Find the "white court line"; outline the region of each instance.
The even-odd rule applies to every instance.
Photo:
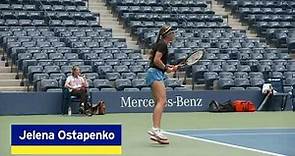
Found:
[[[262,127],[260,128],[255,127],[251,128],[212,128],[196,129],[177,129],[177,131],[206,131],[210,130],[208,131],[213,130],[211,131],[218,130],[278,130],[276,129],[281,130],[295,130],[295,127]]]
[[[207,139],[205,139],[197,137],[193,137],[185,135],[169,132],[166,132],[166,131],[163,133],[170,135],[181,137],[194,140],[206,142],[216,144],[230,147],[235,148],[251,151],[257,152],[270,155],[275,156],[287,156],[282,154],[272,152],[264,151],[265,150],[260,150],[253,148],[246,147],[232,144],[220,142],[219,141],[215,141]]]
[[[217,134],[204,133],[196,134],[199,136],[240,136],[255,135],[294,135],[295,133],[295,132],[289,132],[283,133],[279,132],[259,133],[254,132],[252,133],[247,133],[249,132],[245,133],[240,132],[238,133],[215,133]]]

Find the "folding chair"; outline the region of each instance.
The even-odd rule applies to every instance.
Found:
[[[272,86],[276,92],[274,92],[274,96],[280,96],[282,97],[281,102],[282,102],[281,105],[281,111],[284,111],[286,107],[288,95],[289,96],[293,94],[289,92],[284,92],[283,80],[281,79],[270,79],[270,81],[272,85]]]
[[[292,101],[291,99],[292,103],[292,110],[295,111],[295,85],[293,85],[292,88],[292,97],[291,95]]]
[[[271,84],[274,91],[272,96],[275,97],[280,97],[280,99],[272,99],[270,100],[268,108],[273,108],[274,106],[272,105],[276,103],[273,102],[280,102],[280,110],[283,111],[284,111],[287,103],[287,99],[291,94],[290,92],[286,93],[287,92],[284,92],[283,80],[281,79],[268,79],[266,83],[270,83]],[[266,110],[264,105],[265,105],[266,102],[264,102],[268,100],[266,99],[265,101],[264,99],[261,105],[262,106],[259,106],[258,110],[262,110],[262,109]],[[269,96],[265,97],[268,98],[268,97]],[[276,107],[275,110],[277,109]]]

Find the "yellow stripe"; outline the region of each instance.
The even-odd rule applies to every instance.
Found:
[[[11,154],[122,154],[122,147],[120,146],[11,146]]]

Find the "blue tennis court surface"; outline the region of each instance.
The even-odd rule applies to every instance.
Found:
[[[229,130],[189,130],[173,131],[167,132],[168,134],[175,135],[192,139],[214,143],[222,145],[230,146],[234,148],[238,148],[248,150],[259,152],[272,155],[280,155],[295,156],[295,129],[237,129],[232,130],[228,129]]]

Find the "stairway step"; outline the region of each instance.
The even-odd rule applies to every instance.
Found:
[[[111,11],[112,10],[109,10],[105,4],[105,2],[100,0],[90,0],[89,3],[90,8],[91,12],[98,13],[100,14],[100,25],[104,28],[110,28],[112,29],[112,33],[114,38],[125,38],[126,40],[127,46],[128,48],[132,48],[139,49],[139,46],[135,44],[137,43],[131,40],[133,39],[131,38],[129,33],[126,33],[126,31],[123,27],[119,22],[117,18],[118,17],[114,17]]]
[[[112,28],[114,31],[118,30],[126,32],[125,31],[123,28],[124,27],[120,25],[107,25],[108,27],[106,28],[112,27]],[[113,23],[118,24],[118,22],[117,22],[112,22],[112,24],[115,24]]]
[[[130,41],[126,43],[130,45],[138,46],[137,43],[137,41]]]
[[[248,32],[248,26],[244,26],[240,21],[240,19],[238,19],[232,15],[230,11],[224,8],[224,6],[219,4],[217,0],[212,0],[212,9],[215,13],[217,15],[228,15],[228,25],[234,29],[246,30],[247,37],[248,36],[254,38],[258,35],[256,34],[252,34],[251,32],[251,35],[249,30]]]
[[[0,86],[0,92],[25,92],[26,91],[26,87],[22,86]]]
[[[89,7],[89,10],[92,12],[104,14],[111,13],[111,10],[109,10],[105,7]]]
[[[120,34],[113,34],[113,38],[126,39],[127,42],[128,40],[128,36]]]
[[[4,67],[5,65],[5,61],[0,61],[0,67]],[[3,56],[0,56],[0,60],[1,58]]]
[[[100,17],[100,20],[110,21],[114,21],[117,22],[118,21],[117,18],[112,17],[108,16],[104,16]]]
[[[140,49],[139,45],[135,45],[129,44],[127,47],[131,49]]]
[[[103,2],[96,1],[94,2],[90,2],[91,5],[105,5],[105,3]]]
[[[20,86],[20,84],[21,80],[15,79],[0,79],[0,86]]]
[[[15,79],[16,73],[0,73],[0,79]]]
[[[100,23],[101,26],[105,28],[112,28],[112,25],[117,25],[120,23],[113,21],[105,21],[101,20]]]
[[[113,14],[112,16],[108,16],[112,13],[111,12],[97,12],[94,10],[95,11],[90,11],[97,14],[98,13],[99,13],[100,18],[106,16],[113,17]]]
[[[0,73],[9,73],[11,71],[11,67],[6,67],[0,66]]]
[[[117,21],[111,20],[107,20],[101,19],[100,22],[101,25],[108,26],[109,27],[115,25],[119,25],[119,22]]]

